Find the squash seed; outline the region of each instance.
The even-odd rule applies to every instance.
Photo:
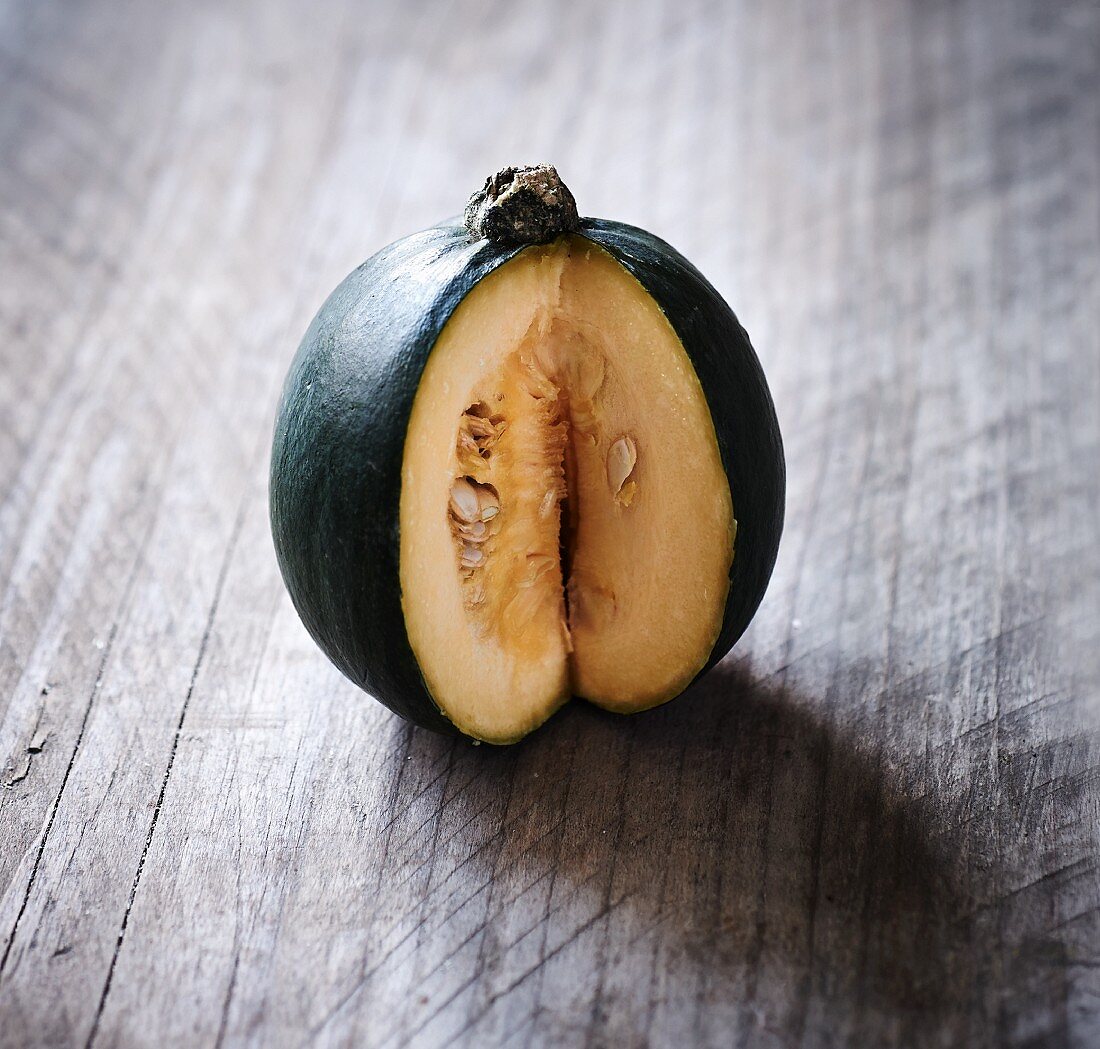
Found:
[[[467,542],[476,543],[484,542],[488,537],[488,530],[485,524],[479,520],[463,525],[458,529],[459,533]]]
[[[635,443],[629,436],[624,436],[617,439],[610,447],[607,460],[607,475],[612,494],[618,496],[633,471],[637,461],[637,451]]]
[[[479,502],[479,494],[472,484],[464,478],[460,478],[454,482],[451,490],[450,503],[452,512],[456,518],[467,523],[475,521],[480,517]]]
[[[499,500],[494,491],[488,486],[480,486],[476,492],[479,509],[480,521],[489,521],[499,513],[500,509]]]

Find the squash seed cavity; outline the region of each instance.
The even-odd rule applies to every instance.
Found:
[[[534,325],[535,338],[515,351],[477,392],[459,420],[455,447],[457,474],[450,490],[449,519],[464,589],[464,608],[475,617],[475,630],[480,636],[492,629],[515,640],[534,635],[552,613],[568,643],[570,607],[576,589],[569,581],[572,535],[577,506],[570,507],[570,472],[577,458],[571,442],[584,441],[589,448],[604,447],[609,500],[618,508],[629,507],[636,493],[637,441],[629,434],[608,435],[601,429],[601,398],[608,366],[603,356],[578,339],[558,337],[544,325]],[[595,585],[585,608],[575,610],[586,617],[615,615],[616,601],[610,589]]]

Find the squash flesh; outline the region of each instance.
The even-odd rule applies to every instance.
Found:
[[[415,398],[406,436],[400,514],[400,567],[406,630],[427,685],[439,707],[464,732],[493,743],[521,738],[574,693],[615,711],[641,710],[679,694],[704,665],[718,636],[728,591],[735,527],[730,494],[706,400],[689,358],[656,302],[609,254],[579,236],[525,250],[481,281],[455,310],[432,350]],[[470,545],[449,507],[452,487],[464,479],[498,493],[500,509],[487,538]],[[460,420],[471,410],[507,423],[485,455],[463,451]],[[616,441],[634,446],[637,460],[621,485],[608,469]]]

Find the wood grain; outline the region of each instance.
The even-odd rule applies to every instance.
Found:
[[[1094,1046],[1100,1037],[1100,10],[1091,0],[561,3],[83,2],[0,6],[0,1045],[730,1046]],[[279,582],[266,525],[265,467],[275,396],[299,334],[331,286],[379,245],[451,213],[495,166],[535,158],[556,162],[585,212],[639,223],[677,244],[728,297],[759,348],[785,432],[789,470],[788,525],[775,578],[756,622],[730,658],[677,704],[625,720],[576,704],[517,748],[473,747],[411,729],[354,691],[309,643]]]

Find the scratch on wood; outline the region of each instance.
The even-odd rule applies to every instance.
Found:
[[[120,619],[129,602],[132,591],[145,557],[146,548],[152,534],[156,518],[153,514],[140,545],[118,605],[115,619],[110,628],[97,669],[96,676],[81,718],[73,748],[60,784],[49,811],[49,816],[41,837],[32,868],[15,920],[0,960],[0,986],[23,917],[26,911],[50,834],[63,796],[78,755],[95,701],[101,688],[107,666],[112,653]]]
[[[25,758],[22,770],[18,773],[13,773],[12,777],[0,785],[5,788],[11,788],[22,782],[28,777],[34,757],[43,752],[49,740],[51,733],[47,731],[25,747]]]
[[[104,1009],[110,992],[115,970],[149,850],[163,805],[169,779],[174,763],[188,708],[207,649],[225,581],[240,534],[248,504],[247,497],[241,502],[227,548],[221,564],[212,601],[178,720],[161,785],[114,947],[102,991],[86,1043],[86,1049],[91,1049],[97,1037]]]

